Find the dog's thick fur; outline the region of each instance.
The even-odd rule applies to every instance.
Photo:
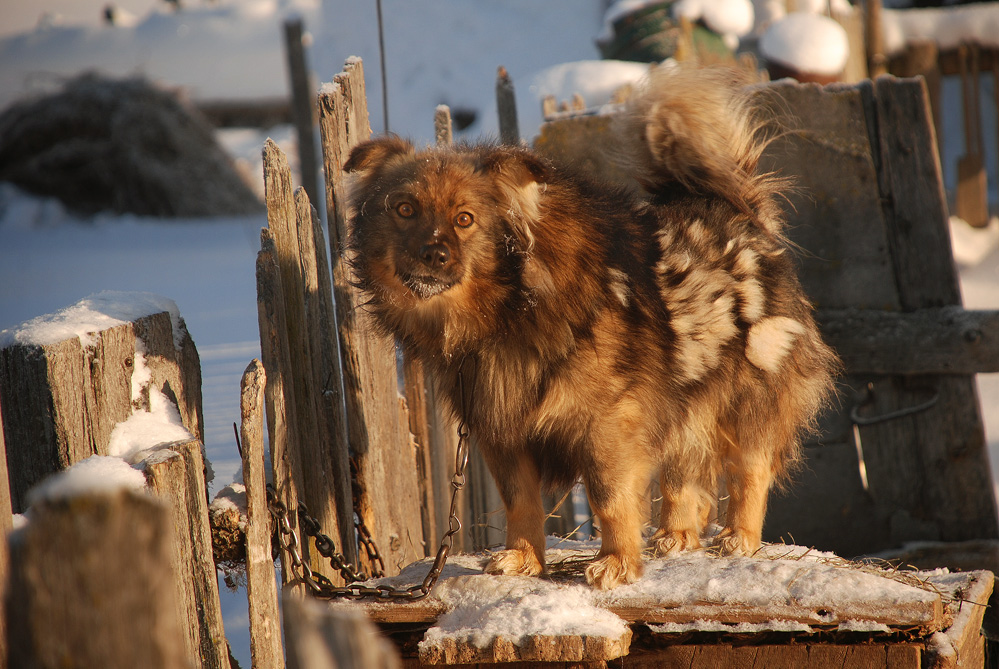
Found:
[[[632,174],[648,192],[646,200],[595,184],[522,148],[492,145],[418,149],[394,136],[356,146],[344,169],[359,173],[352,197],[351,261],[376,320],[429,368],[441,392],[471,427],[507,506],[507,542],[486,567],[488,572],[533,575],[545,570],[541,488],[562,489],[582,479],[602,530],[601,552],[585,573],[589,582],[601,589],[635,581],[642,573],[642,496],[657,470],[663,491],[662,517],[650,543],[661,556],[698,547],[722,473],[730,494],[727,519],[715,542],[724,554],[751,554],[759,547],[768,491],[798,457],[800,440],[831,392],[835,356],[820,338],[781,233],[780,192],[787,184],[756,167],[764,145],[745,91],[721,70],[658,69],[621,122],[621,151]],[[458,376],[463,373],[474,399],[462,408]]]

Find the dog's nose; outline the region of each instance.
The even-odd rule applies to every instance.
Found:
[[[442,267],[446,265],[450,259],[450,252],[447,246],[441,243],[432,243],[421,246],[419,250],[419,257],[425,264],[431,267]]]

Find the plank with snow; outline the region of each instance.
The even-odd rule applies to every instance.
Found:
[[[114,428],[132,415],[134,408],[149,410],[151,388],[175,404],[184,427],[192,436],[202,438],[201,375],[198,353],[173,301],[146,293],[105,292],[93,295],[66,309],[0,332],[0,399],[14,513],[25,510],[27,490],[46,476],[93,455],[107,455]],[[133,398],[133,376],[140,363],[144,375],[141,393]]]
[[[593,553],[549,549],[549,564],[560,580],[484,575],[482,555],[456,555],[448,564],[436,589],[423,601],[408,603],[338,603],[332,607],[362,608],[369,618],[389,628],[430,625],[418,647],[420,665],[520,662],[603,662],[627,655],[629,666],[661,666],[664,661],[717,667],[781,661],[785,666],[826,667],[856,661],[866,666],[953,666],[953,659],[975,657],[982,652],[981,621],[993,584],[992,573],[898,572],[853,564],[833,555],[797,547],[771,545],[754,558],[720,558],[701,552],[670,559],[648,559],[645,576],[634,584],[603,593],[583,584],[579,575],[566,577],[564,564],[578,564]],[[398,585],[421,579],[430,565],[426,560],[408,566],[399,576],[379,581]],[[788,645],[773,640],[793,638],[796,643]]]

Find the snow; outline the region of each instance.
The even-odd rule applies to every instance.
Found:
[[[983,48],[999,47],[999,2],[984,2],[943,8],[899,9],[885,9],[882,13],[882,31],[885,53],[890,55],[901,51],[907,44],[918,41],[928,41],[936,43],[940,49],[955,49],[963,43],[976,42]]]
[[[468,642],[479,648],[488,648],[495,638],[504,637],[519,646],[528,635],[563,636],[585,635],[590,636],[620,637],[627,629],[627,623],[617,615],[595,605],[592,590],[583,586],[569,587],[531,577],[457,576],[438,584],[434,594],[448,609],[427,632],[421,644],[435,644],[445,636]]]
[[[836,75],[842,73],[849,55],[849,44],[845,30],[835,20],[817,14],[801,13],[791,13],[781,20],[774,22],[760,38],[759,46],[761,54],[768,60],[804,72],[822,75]]]
[[[645,574],[638,582],[602,592],[583,584],[581,575],[559,576],[554,580],[514,576],[493,576],[482,573],[484,560],[478,556],[452,555],[427,603],[443,611],[420,645],[435,645],[448,638],[485,649],[501,636],[517,645],[528,636],[578,636],[619,638],[628,623],[612,611],[650,607],[660,611],[686,612],[738,610],[751,607],[776,613],[772,619],[755,622],[726,622],[703,617],[681,622],[648,624],[655,633],[720,632],[739,634],[765,631],[810,633],[818,626],[845,632],[886,633],[892,631],[881,621],[901,606],[926,613],[942,594],[948,598],[959,582],[944,569],[931,572],[900,572],[849,562],[834,555],[791,545],[767,545],[753,557],[719,557],[707,551],[696,551],[667,559],[645,559]],[[595,542],[567,542],[549,536],[549,547],[547,560],[554,573],[553,565],[582,564],[595,555]],[[430,568],[431,558],[408,566],[400,575],[371,581],[367,585],[407,586],[421,581]],[[780,617],[791,611],[798,619]],[[915,615],[923,624],[931,620]]]
[[[692,22],[702,20],[709,29],[721,35],[726,45],[734,51],[738,46],[739,39],[749,34],[754,27],[755,21],[753,4],[748,0],[680,0],[673,5],[673,15],[686,17]]]
[[[123,489],[139,491],[145,489],[146,483],[144,474],[117,457],[101,456],[91,456],[58,473],[51,476],[30,491],[28,497],[29,504],[34,505],[45,501],[54,502],[87,495],[106,495],[115,493]]]
[[[184,426],[177,406],[155,387],[149,387],[151,373],[145,363],[145,357],[141,351],[142,341],[137,339],[132,378],[132,396],[133,404],[139,402],[144,392],[148,393],[149,401],[149,409],[134,409],[128,419],[116,425],[112,431],[108,446],[108,455],[131,461],[140,457],[143,452],[161,445],[179,441],[187,441],[194,438]]]
[[[78,337],[85,348],[97,344],[96,333],[154,313],[169,312],[172,321],[175,346],[180,347],[184,330],[176,303],[171,299],[152,293],[117,291],[101,291],[87,297],[75,304],[53,313],[35,317],[17,326],[0,331],[0,349],[16,344],[41,346],[54,344],[73,337]]]
[[[213,517],[217,514],[233,513],[240,518],[238,524],[241,530],[246,530],[247,514],[247,503],[245,486],[240,483],[232,483],[219,491],[209,506],[209,512]]]

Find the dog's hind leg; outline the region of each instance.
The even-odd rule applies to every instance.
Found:
[[[537,469],[532,459],[525,454],[519,454],[500,462],[495,462],[487,456],[487,460],[504,502],[507,526],[506,549],[495,553],[485,568],[487,574],[512,574],[532,576],[542,573],[545,569],[544,509],[540,491],[541,485]]]
[[[682,551],[701,548],[700,535],[707,523],[711,507],[710,495],[699,482],[690,480],[677,482],[674,477],[664,472],[660,478],[662,502],[659,527],[650,540],[650,544],[658,556],[674,555]]]
[[[666,462],[660,471],[660,483],[662,502],[658,529],[650,540],[650,545],[658,556],[674,555],[685,550],[696,549],[702,546],[700,537],[708,523],[715,502],[718,473],[712,459],[708,459],[695,468],[685,457]]]
[[[729,454],[728,483],[729,499],[725,526],[716,539],[717,545],[722,554],[751,555],[760,548],[762,531],[769,490],[773,481],[771,451],[762,448],[748,449],[733,446]]]

